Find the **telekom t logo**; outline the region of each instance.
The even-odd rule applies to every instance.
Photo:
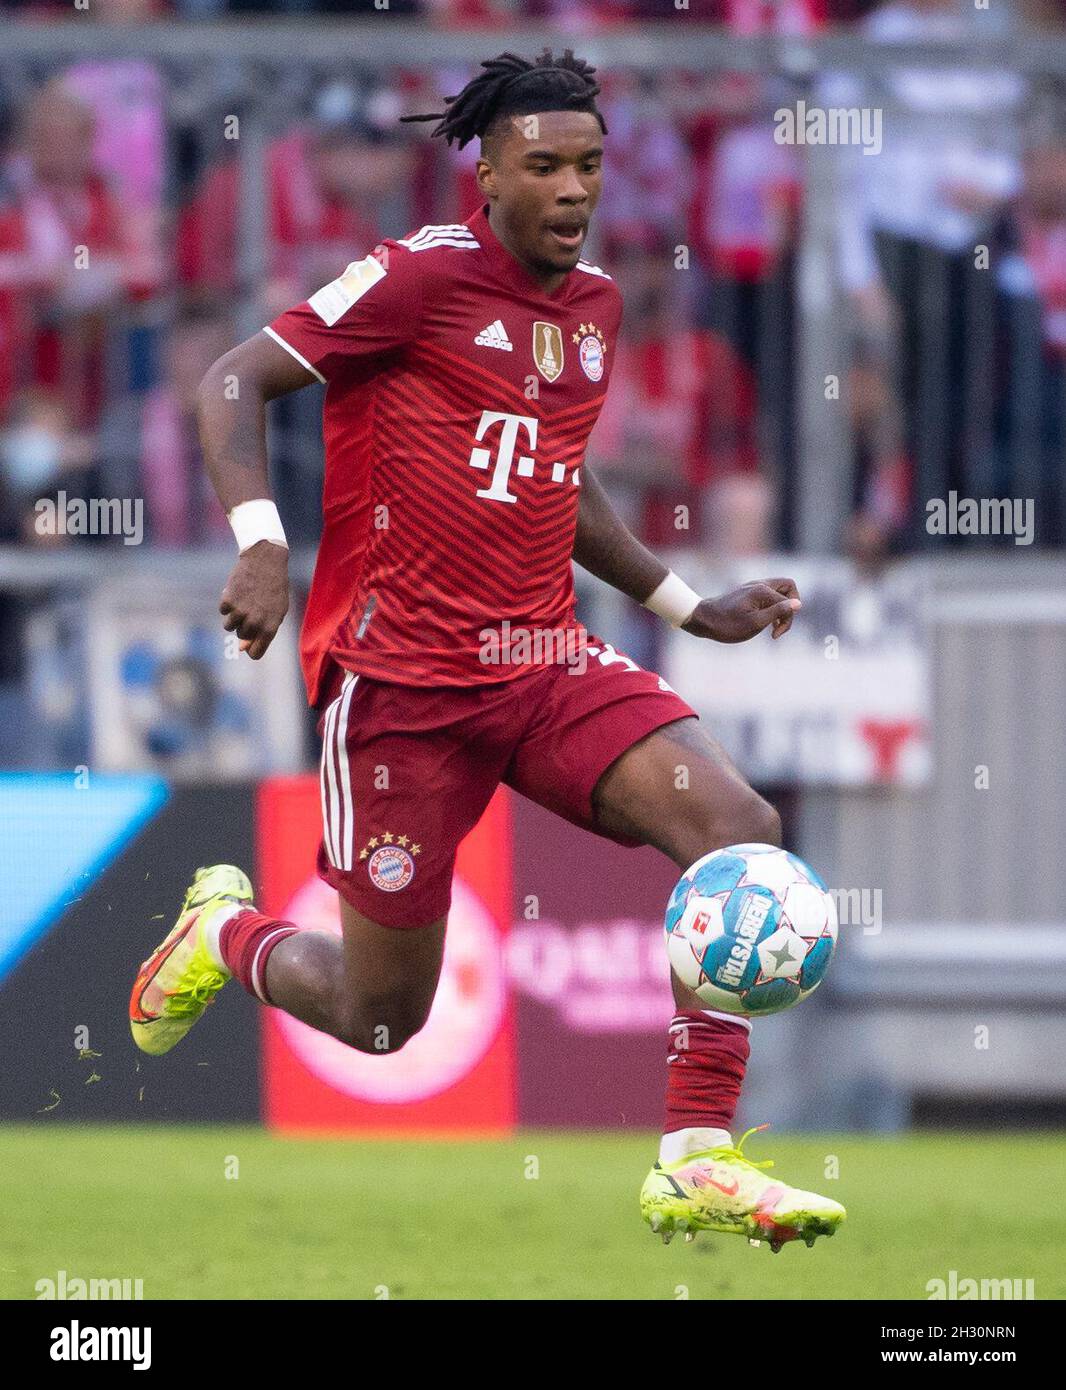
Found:
[[[476,496],[508,503],[518,502],[518,497],[507,489],[513,465],[519,477],[531,477],[534,472],[534,458],[526,454],[515,459],[519,428],[524,428],[530,450],[536,449],[538,422],[536,418],[486,410],[482,412],[475,438],[482,441],[489,427],[498,424],[502,426],[490,486],[477,491]],[[483,447],[475,447],[470,455],[469,465],[486,471],[493,466],[491,449]],[[566,475],[566,466],[559,461],[552,465],[552,482],[562,483]],[[574,468],[570,482],[579,486],[579,468]]]

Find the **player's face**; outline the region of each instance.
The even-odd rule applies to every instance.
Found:
[[[591,216],[600,196],[602,184],[602,133],[597,119],[588,112],[551,111],[512,118],[512,129],[495,145],[493,162],[479,162],[479,182],[484,193],[496,204],[493,216],[505,231],[509,248],[538,275],[549,276],[568,273],[579,260]]]

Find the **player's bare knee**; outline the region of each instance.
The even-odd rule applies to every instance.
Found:
[[[760,843],[780,846],[782,839],[782,827],[780,815],[773,806],[753,790],[749,789],[749,793],[734,804],[720,822],[719,836],[721,845],[745,843]]]
[[[415,1036],[420,1032],[425,1022],[425,1015],[404,1013],[376,1025],[374,1029],[374,1052],[393,1053],[399,1051]]]
[[[754,792],[738,819],[738,829],[742,827],[744,832],[731,839],[729,843],[762,843],[780,846],[782,842],[782,824],[780,815],[774,806]]]
[[[429,1010],[405,1001],[398,1003],[344,1010],[333,1033],[342,1042],[356,1050],[373,1055],[386,1055],[397,1052],[421,1030],[425,1023]]]
[[[695,807],[695,813],[681,830],[681,842],[672,856],[680,865],[687,866],[708,853],[732,844],[759,843],[781,846],[782,828],[780,816],[774,807],[750,787],[723,804],[720,797]]]

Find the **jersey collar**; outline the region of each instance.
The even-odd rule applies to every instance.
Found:
[[[468,219],[466,224],[475,236],[493,269],[508,285],[525,294],[531,294],[553,304],[561,302],[567,295],[572,279],[572,272],[568,273],[556,291],[548,295],[533,276],[522,264],[500,241],[491,227],[488,216],[489,204],[485,203]]]

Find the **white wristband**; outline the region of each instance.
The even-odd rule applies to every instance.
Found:
[[[683,626],[690,618],[701,600],[700,596],[694,591],[675,573],[671,571],[644,602],[644,606],[666,620],[675,628]]]
[[[265,540],[288,549],[287,542],[278,510],[274,502],[269,499],[257,499],[237,504],[227,515],[238,543],[239,553],[243,553],[259,542]]]

